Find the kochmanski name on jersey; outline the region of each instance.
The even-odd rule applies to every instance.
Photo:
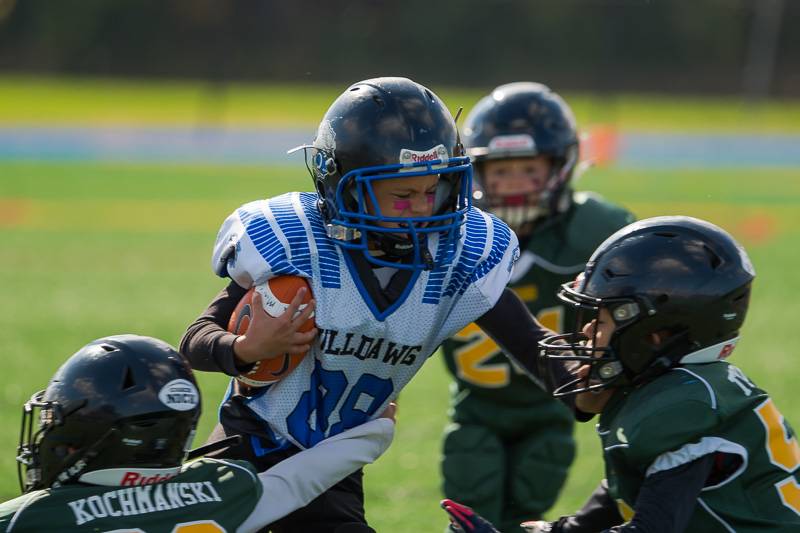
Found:
[[[170,510],[212,502],[221,502],[222,499],[210,481],[185,483],[165,483],[117,489],[67,502],[75,517],[75,525],[81,525],[99,518],[133,516]]]

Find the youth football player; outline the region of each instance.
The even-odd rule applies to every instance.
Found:
[[[383,417],[341,433],[261,473],[245,461],[205,459],[183,464],[200,415],[200,394],[189,365],[170,345],[156,339],[129,334],[98,339],[82,348],[62,365],[45,390],[36,394],[25,404],[18,458],[23,495],[0,505],[0,531],[28,532],[59,531],[137,531],[182,533],[197,532],[253,532],[308,502],[342,478],[378,457],[389,446],[395,425]]]
[[[475,202],[507,223],[516,232],[522,253],[510,278],[510,285],[541,323],[557,332],[574,321],[574,310],[557,299],[558,288],[581,272],[594,249],[612,233],[633,221],[632,214],[593,193],[573,191],[572,181],[579,158],[579,140],[573,113],[563,98],[540,83],[518,82],[497,87],[477,104],[466,119],[464,144],[475,168]],[[573,416],[566,407],[516,369],[486,333],[472,323],[442,345],[448,369],[455,381],[451,386],[451,423],[446,430],[443,445],[443,491],[446,497],[468,505],[505,531],[515,531],[523,519],[542,515],[555,502],[574,455]]]
[[[602,443],[607,476],[579,512],[553,522],[531,522],[522,525],[531,532],[626,531],[668,532],[677,531],[800,531],[800,449],[796,435],[771,398],[736,367],[725,361],[735,348],[748,307],[754,270],[745,251],[727,232],[707,222],[687,217],[657,217],[632,224],[609,238],[592,256],[582,277],[562,288],[561,297],[580,311],[584,323],[569,334],[551,337],[541,343],[544,358],[579,364],[575,379],[554,390],[554,396],[573,395],[581,412],[601,414],[597,430]],[[447,501],[442,505],[466,531],[486,532],[495,530],[463,506]]]
[[[355,83],[336,99],[321,121],[314,142],[305,148],[315,193],[292,193],[243,205],[227,218],[218,235],[211,263],[217,275],[231,280],[199,319],[189,326],[180,346],[195,368],[239,375],[253,360],[311,349],[300,365],[283,380],[261,389],[245,390],[233,380],[220,411],[220,423],[211,440],[234,434],[244,435],[243,444],[223,451],[224,456],[250,459],[263,471],[291,455],[375,418],[398,394],[442,341],[475,321],[506,348],[530,374],[536,372],[533,347],[546,333],[516,296],[505,288],[519,254],[517,238],[504,222],[470,205],[472,167],[463,150],[453,117],[438,97],[425,87],[405,78],[378,78]],[[310,310],[291,321],[293,307],[282,317],[272,319],[259,311],[246,335],[237,336],[224,331],[233,309],[249,287],[281,274],[307,277],[314,295],[317,332],[299,334],[295,329],[308,318]],[[367,532],[360,472],[355,473],[300,511],[271,526],[274,531],[335,531],[344,523],[360,523]]]

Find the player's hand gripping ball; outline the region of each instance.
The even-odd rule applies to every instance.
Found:
[[[239,335],[245,334],[250,324],[252,316],[252,301],[255,290],[261,295],[262,305],[266,313],[273,317],[278,317],[285,313],[296,293],[302,287],[306,287],[306,293],[302,303],[295,316],[301,313],[313,298],[309,284],[305,278],[298,276],[292,276],[287,275],[273,278],[262,284],[252,288],[245,294],[237,305],[230,319],[228,326],[228,331]],[[275,357],[256,361],[252,369],[245,374],[237,376],[238,380],[251,387],[263,387],[279,381],[297,367],[307,352],[301,353],[288,353]],[[298,328],[298,332],[308,332],[315,327],[313,312],[309,319]]]

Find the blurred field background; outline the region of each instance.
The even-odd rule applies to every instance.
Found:
[[[229,2],[217,12],[213,2],[87,1],[82,11],[57,3],[0,1],[0,281],[5,302],[0,307],[0,424],[0,500],[18,496],[15,456],[22,402],[42,387],[62,361],[92,338],[125,332],[158,336],[176,345],[183,331],[224,283],[210,271],[210,249],[221,220],[244,201],[312,187],[301,158],[285,156],[285,150],[310,139],[327,105],[352,81],[382,74],[407,75],[432,87],[453,110],[462,105],[466,111],[495,84],[521,79],[546,82],[563,95],[574,109],[580,124],[601,163],[578,179],[576,188],[597,191],[633,210],[638,217],[677,213],[705,218],[729,230],[748,248],[758,275],[743,339],[731,359],[771,394],[788,421],[800,428],[800,398],[797,393],[800,297],[800,78],[791,66],[800,55],[800,42],[785,31],[776,37],[775,12],[787,21],[799,8],[779,0],[707,0],[690,5],[628,1],[561,2],[465,1],[434,12],[416,0],[402,7],[375,2],[338,13],[330,3],[312,2],[280,6],[268,1],[249,12],[243,2]],[[442,531],[446,521],[439,507],[439,438],[446,421],[448,379],[442,362],[434,356],[401,395],[397,440],[386,455],[366,470],[367,514],[378,532]],[[579,453],[567,486],[550,517],[575,511],[602,476],[602,464],[593,422],[578,427]],[[201,444],[212,426],[226,381],[223,376],[197,373],[206,402],[196,444]],[[416,32],[399,51],[396,39],[382,39],[362,25],[366,19],[373,27]],[[463,33],[453,37],[435,22],[415,18],[414,5],[449,20]],[[469,57],[446,62],[457,37]],[[499,39],[511,40],[508,53],[497,58],[491,45]],[[73,33],[61,21],[81,16]],[[708,20],[714,20],[718,31],[708,31]]]
[[[14,454],[21,404],[34,391],[42,387],[61,362],[88,340],[113,333],[127,332],[154,335],[176,344],[186,325],[200,312],[224,282],[210,272],[210,249],[221,220],[243,202],[292,190],[309,190],[310,182],[300,158],[277,165],[196,164],[93,161],[35,161],[8,158],[0,161],[0,268],[5,302],[0,311],[0,348],[6,369],[0,375],[0,420],[7,429],[0,438],[0,498],[17,495]],[[728,229],[748,247],[759,276],[743,341],[733,357],[758,384],[768,389],[789,421],[800,425],[800,400],[793,392],[800,367],[797,356],[800,280],[796,268],[800,255],[800,170],[795,167],[634,168],[611,166],[589,170],[578,182],[578,188],[598,191],[632,209],[640,217],[670,213],[704,217]],[[446,419],[448,381],[442,363],[434,356],[401,396],[398,437],[387,455],[367,470],[368,515],[378,531],[432,531],[445,522],[439,510],[439,438]],[[134,107],[140,124],[153,125],[145,117],[180,124],[181,109],[170,106],[161,114],[157,99],[148,96],[159,89],[139,82],[118,94],[105,82],[56,83],[54,98],[70,102],[64,124],[92,126],[93,93],[111,108]],[[603,474],[592,423],[579,426],[579,455],[573,473],[553,516],[575,509]],[[655,131],[676,132],[681,124],[673,120],[676,114],[701,114],[708,103],[676,99],[634,99],[629,112],[622,97],[619,103],[625,121]],[[206,403],[197,443],[201,443],[213,424],[226,380],[220,376],[198,373]],[[292,93],[292,87],[250,87],[248,93],[255,112],[268,124],[284,125],[284,106],[264,104],[274,92]],[[798,132],[798,103],[767,108],[768,121],[758,125],[765,131]],[[35,106],[22,89],[30,81],[2,80],[1,91],[17,91],[15,114],[4,115],[4,121],[23,123],[37,119],[21,111]],[[338,88],[307,90],[309,119],[320,115]],[[566,97],[575,101],[580,123],[592,124],[592,110],[601,108],[587,96]],[[740,108],[713,103],[724,122],[733,125],[746,121]],[[442,90],[446,102],[477,100],[480,92]],[[42,79],[29,87],[33,96],[50,85]],[[178,92],[174,100],[187,103],[192,98]],[[163,91],[192,91],[190,85]],[[243,102],[240,116],[250,117]]]

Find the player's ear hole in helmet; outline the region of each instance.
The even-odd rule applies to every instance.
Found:
[[[131,335],[120,335],[98,339],[84,346],[61,366],[45,389],[35,394],[24,406],[17,460],[20,485],[25,492],[81,481],[102,485],[140,484],[168,479],[178,473],[192,439],[201,411],[200,395],[192,371],[181,355],[168,344],[154,338]]]
[[[578,317],[572,332],[548,337],[540,342],[540,357],[550,360],[564,361],[591,366],[588,375],[561,386],[553,395],[560,396],[623,386],[638,386],[681,364],[713,362],[727,357],[736,345],[749,303],[751,285],[755,272],[745,251],[728,233],[711,223],[688,217],[673,216],[646,219],[627,226],[608,238],[592,255],[584,272],[575,282],[563,284],[558,297],[576,309]],[[615,327],[605,346],[597,346],[596,329],[588,335],[581,332],[584,325],[606,310]]]
[[[517,233],[526,234],[533,224],[556,216],[570,208],[572,197],[571,184],[579,157],[579,140],[574,116],[569,106],[560,96],[543,84],[531,82],[517,82],[499,86],[479,101],[466,118],[464,129],[464,145],[475,166],[474,198],[476,205],[491,212],[508,223]],[[544,155],[551,166],[540,193],[519,198],[496,193],[486,184],[485,167],[487,163],[522,158],[531,158]]]
[[[320,198],[320,209],[324,219],[328,236],[345,249],[361,250],[371,264],[414,270],[450,264],[470,203],[472,167],[464,153],[454,119],[442,101],[429,89],[406,78],[386,77],[356,82],[334,101],[321,121],[313,143],[305,147],[306,163]],[[438,176],[430,216],[391,216],[381,211],[374,186],[378,181],[402,178],[414,178],[421,176]]]

